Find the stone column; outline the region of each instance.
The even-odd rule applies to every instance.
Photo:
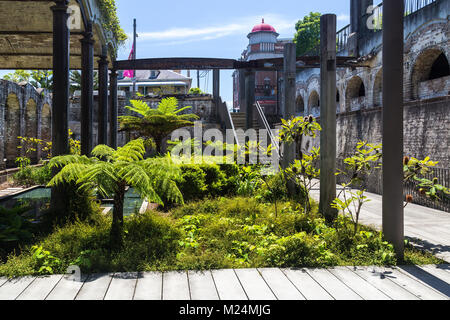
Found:
[[[99,89],[98,94],[98,144],[108,144],[108,80],[108,71],[107,48],[103,46],[102,51],[102,55],[99,61],[98,66]]]
[[[110,74],[110,113],[111,117],[110,118],[110,146],[116,149],[118,146],[117,136],[118,132],[118,98],[117,96],[118,92],[117,83],[118,79],[118,75],[116,70],[112,70]]]
[[[383,232],[387,241],[391,242],[394,246],[398,259],[402,262],[404,255],[404,235],[403,178],[403,83],[404,22],[404,0],[384,1],[383,10],[383,114],[383,206]]]
[[[327,221],[331,222],[337,217],[338,211],[332,208],[331,204],[336,197],[336,135],[336,28],[337,24],[336,15],[332,14],[326,14],[321,17],[321,60],[320,109],[320,121],[322,128],[320,135],[321,154],[320,167],[320,201],[319,210],[325,217]]]
[[[245,103],[246,109],[246,130],[253,128],[253,114],[255,99],[255,72],[250,70],[247,70],[245,74],[245,95],[246,105]]]
[[[92,25],[90,22],[84,34],[84,38],[81,40],[82,52],[82,68],[81,91],[81,154],[89,156],[93,147],[93,106],[94,98],[93,100],[94,72],[94,50],[93,46],[94,44],[92,30]]]
[[[52,152],[53,156],[64,155],[70,153],[68,132],[69,88],[70,48],[70,33],[67,22],[69,17],[68,11],[68,0],[62,0],[60,1],[55,1],[55,5],[51,7],[53,14],[53,83],[52,106]]]

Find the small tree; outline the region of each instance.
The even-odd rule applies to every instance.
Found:
[[[297,56],[301,56],[315,48],[320,45],[320,20],[321,14],[316,12],[315,13],[311,12],[309,15],[304,17],[303,20],[299,20],[296,24],[296,33],[294,37],[294,41],[296,44],[297,52]]]
[[[58,156],[51,159],[49,163],[50,167],[62,168],[49,183],[49,187],[75,182],[83,190],[97,192],[104,197],[112,197],[114,201],[113,218],[111,232],[111,248],[118,249],[122,246],[123,226],[123,206],[127,186],[132,187],[145,199],[163,205],[162,196],[174,203],[183,203],[182,195],[175,182],[181,175],[180,168],[174,165],[170,157],[143,159],[145,152],[144,142],[141,138],[130,142],[123,147],[115,150],[105,145],[99,145],[92,152],[93,157],[89,158],[85,156],[75,155]]]
[[[333,202],[331,206],[336,209],[341,211],[345,214],[347,213],[351,217],[355,227],[354,232],[356,235],[358,228],[360,214],[363,204],[370,201],[365,195],[366,189],[367,177],[371,175],[375,170],[381,168],[381,161],[382,156],[381,149],[382,145],[376,145],[368,143],[364,141],[360,141],[357,145],[355,154],[353,156],[349,157],[344,160],[345,165],[345,169],[338,172],[337,175],[344,175],[348,179],[342,185],[342,190]],[[355,192],[351,191],[351,186],[360,189]],[[341,195],[343,196],[343,200],[340,199]]]
[[[127,109],[139,115],[137,116],[122,116],[118,118],[121,126],[120,131],[131,132],[137,133],[141,137],[147,139],[153,139],[156,145],[157,150],[160,154],[164,154],[163,141],[170,133],[180,128],[193,126],[195,124],[191,120],[200,119],[196,114],[181,114],[181,112],[191,108],[190,106],[182,108],[179,108],[177,99],[173,97],[162,99],[162,100],[156,109],[152,109],[148,104],[140,100],[130,100],[132,106],[126,106]]]

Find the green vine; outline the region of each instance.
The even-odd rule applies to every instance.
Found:
[[[102,14],[103,20],[103,26],[105,30],[110,31],[113,35],[114,39],[119,46],[123,44],[127,38],[127,36],[123,29],[121,28],[119,19],[117,15],[117,8],[115,0],[98,0],[99,7]]]

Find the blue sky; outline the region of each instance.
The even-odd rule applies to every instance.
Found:
[[[333,13],[338,16],[338,28],[342,27],[349,23],[349,8],[350,0],[318,0],[314,1],[296,0],[265,0],[253,1],[235,0],[217,1],[195,0],[187,1],[183,0],[161,1],[127,0],[116,0],[118,8],[118,13],[121,24],[126,33],[130,35],[130,40],[119,52],[119,59],[127,59],[132,45],[133,18],[137,19],[138,31],[137,58],[168,57],[199,57],[232,58],[237,59],[248,44],[247,35],[256,24],[260,23],[262,18],[269,24],[275,27],[281,38],[292,38],[295,32],[295,23],[310,12]],[[232,101],[232,80],[230,71],[221,71],[221,96],[224,101]],[[212,92],[212,73],[208,78],[201,79],[201,90]],[[195,78],[193,84],[197,83]],[[194,71],[191,76],[195,75]]]
[[[116,0],[121,25],[130,39],[119,51],[119,59],[127,59],[132,45],[133,18],[137,19],[139,35],[137,49],[137,58],[168,57],[187,57],[238,58],[248,43],[247,35],[255,25],[260,23],[262,18],[269,24],[275,27],[281,38],[292,38],[295,32],[295,23],[310,12],[333,13],[338,17],[338,29],[349,23],[349,8],[350,0],[261,0],[257,1],[233,0],[220,1],[214,0],[176,0],[166,1],[130,0]],[[231,71],[221,71],[221,94],[223,101],[232,102],[232,84]],[[207,77],[201,79],[201,89],[208,92],[212,92],[212,73]],[[8,72],[0,71],[0,77]],[[194,71],[190,76],[196,76]],[[195,78],[193,84],[197,83]]]

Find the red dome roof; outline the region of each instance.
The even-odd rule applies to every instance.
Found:
[[[264,31],[269,32],[276,32],[275,28],[268,24],[264,23],[264,19],[262,19],[262,23],[258,25],[257,25],[252,29],[252,33]]]

